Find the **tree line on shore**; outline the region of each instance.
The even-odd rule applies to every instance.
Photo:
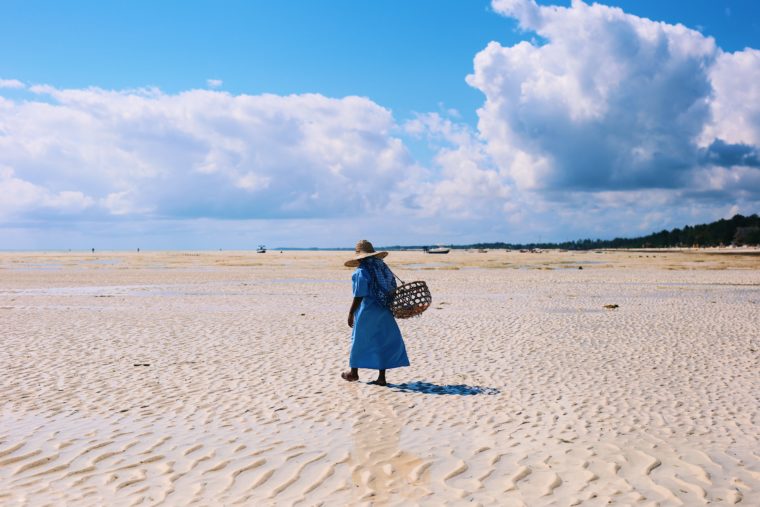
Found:
[[[736,213],[730,220],[723,219],[710,223],[665,230],[640,237],[632,238],[616,238],[611,240],[593,239],[582,239],[557,243],[545,242],[522,244],[517,244],[501,242],[479,243],[468,245],[452,245],[451,248],[462,249],[474,248],[481,249],[553,249],[582,250],[609,248],[661,248],[684,247],[704,247],[760,245],[760,218],[756,213],[746,217]],[[403,247],[391,247],[398,249]]]
[[[586,239],[557,243],[541,243],[522,245],[499,243],[470,245],[471,248],[558,248],[572,250],[583,250],[605,248],[658,248],[681,247],[704,247],[760,245],[760,217],[756,214],[745,216],[738,214],[729,219],[721,219],[712,223],[689,226],[656,232],[645,236],[633,238],[615,238],[611,240],[593,239]]]

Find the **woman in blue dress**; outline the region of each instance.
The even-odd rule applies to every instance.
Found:
[[[388,252],[376,252],[369,241],[362,240],[357,243],[354,258],[344,264],[349,267],[357,267],[352,276],[354,298],[348,315],[348,324],[352,329],[352,342],[349,362],[351,370],[340,374],[344,380],[355,381],[359,380],[358,369],[362,368],[379,370],[378,379],[369,383],[383,386],[387,385],[385,373],[387,369],[410,366],[403,340],[397,324],[388,306],[390,294],[396,287],[395,278],[382,259],[387,256]]]

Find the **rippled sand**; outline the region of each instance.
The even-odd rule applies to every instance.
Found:
[[[421,318],[400,322],[413,366],[389,372],[390,389],[367,385],[374,372],[361,370],[361,383],[346,383],[338,375],[347,365],[350,331],[345,322],[350,300],[350,270],[341,266],[347,253],[269,253],[228,252],[200,253],[0,254],[0,505],[19,505],[341,505],[345,504],[624,505],[760,504],[760,256],[695,252],[456,252],[442,256],[393,252],[386,260],[403,280],[425,279],[433,290],[434,306]]]

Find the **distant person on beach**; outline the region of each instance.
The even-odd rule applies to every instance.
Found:
[[[349,381],[359,381],[358,369],[363,368],[380,370],[377,379],[369,383],[386,386],[386,369],[409,366],[409,361],[398,325],[387,305],[391,292],[396,288],[395,277],[382,259],[387,256],[388,252],[376,252],[369,241],[361,240],[356,245],[354,258],[344,263],[348,267],[357,267],[352,276],[354,298],[348,316],[348,324],[353,330],[350,356],[349,360],[350,370],[341,374],[342,379]]]

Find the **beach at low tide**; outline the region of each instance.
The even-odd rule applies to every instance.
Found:
[[[399,322],[412,366],[387,372],[390,388],[367,385],[376,372],[360,369],[360,383],[345,383],[338,374],[347,368],[350,335],[346,319],[351,300],[350,269],[342,266],[352,252],[284,252],[0,253],[0,505],[529,505],[760,505],[760,255],[747,249],[730,250],[554,252],[456,251],[442,255],[392,251],[386,261],[403,281],[426,280],[433,295],[433,306],[420,317]]]

